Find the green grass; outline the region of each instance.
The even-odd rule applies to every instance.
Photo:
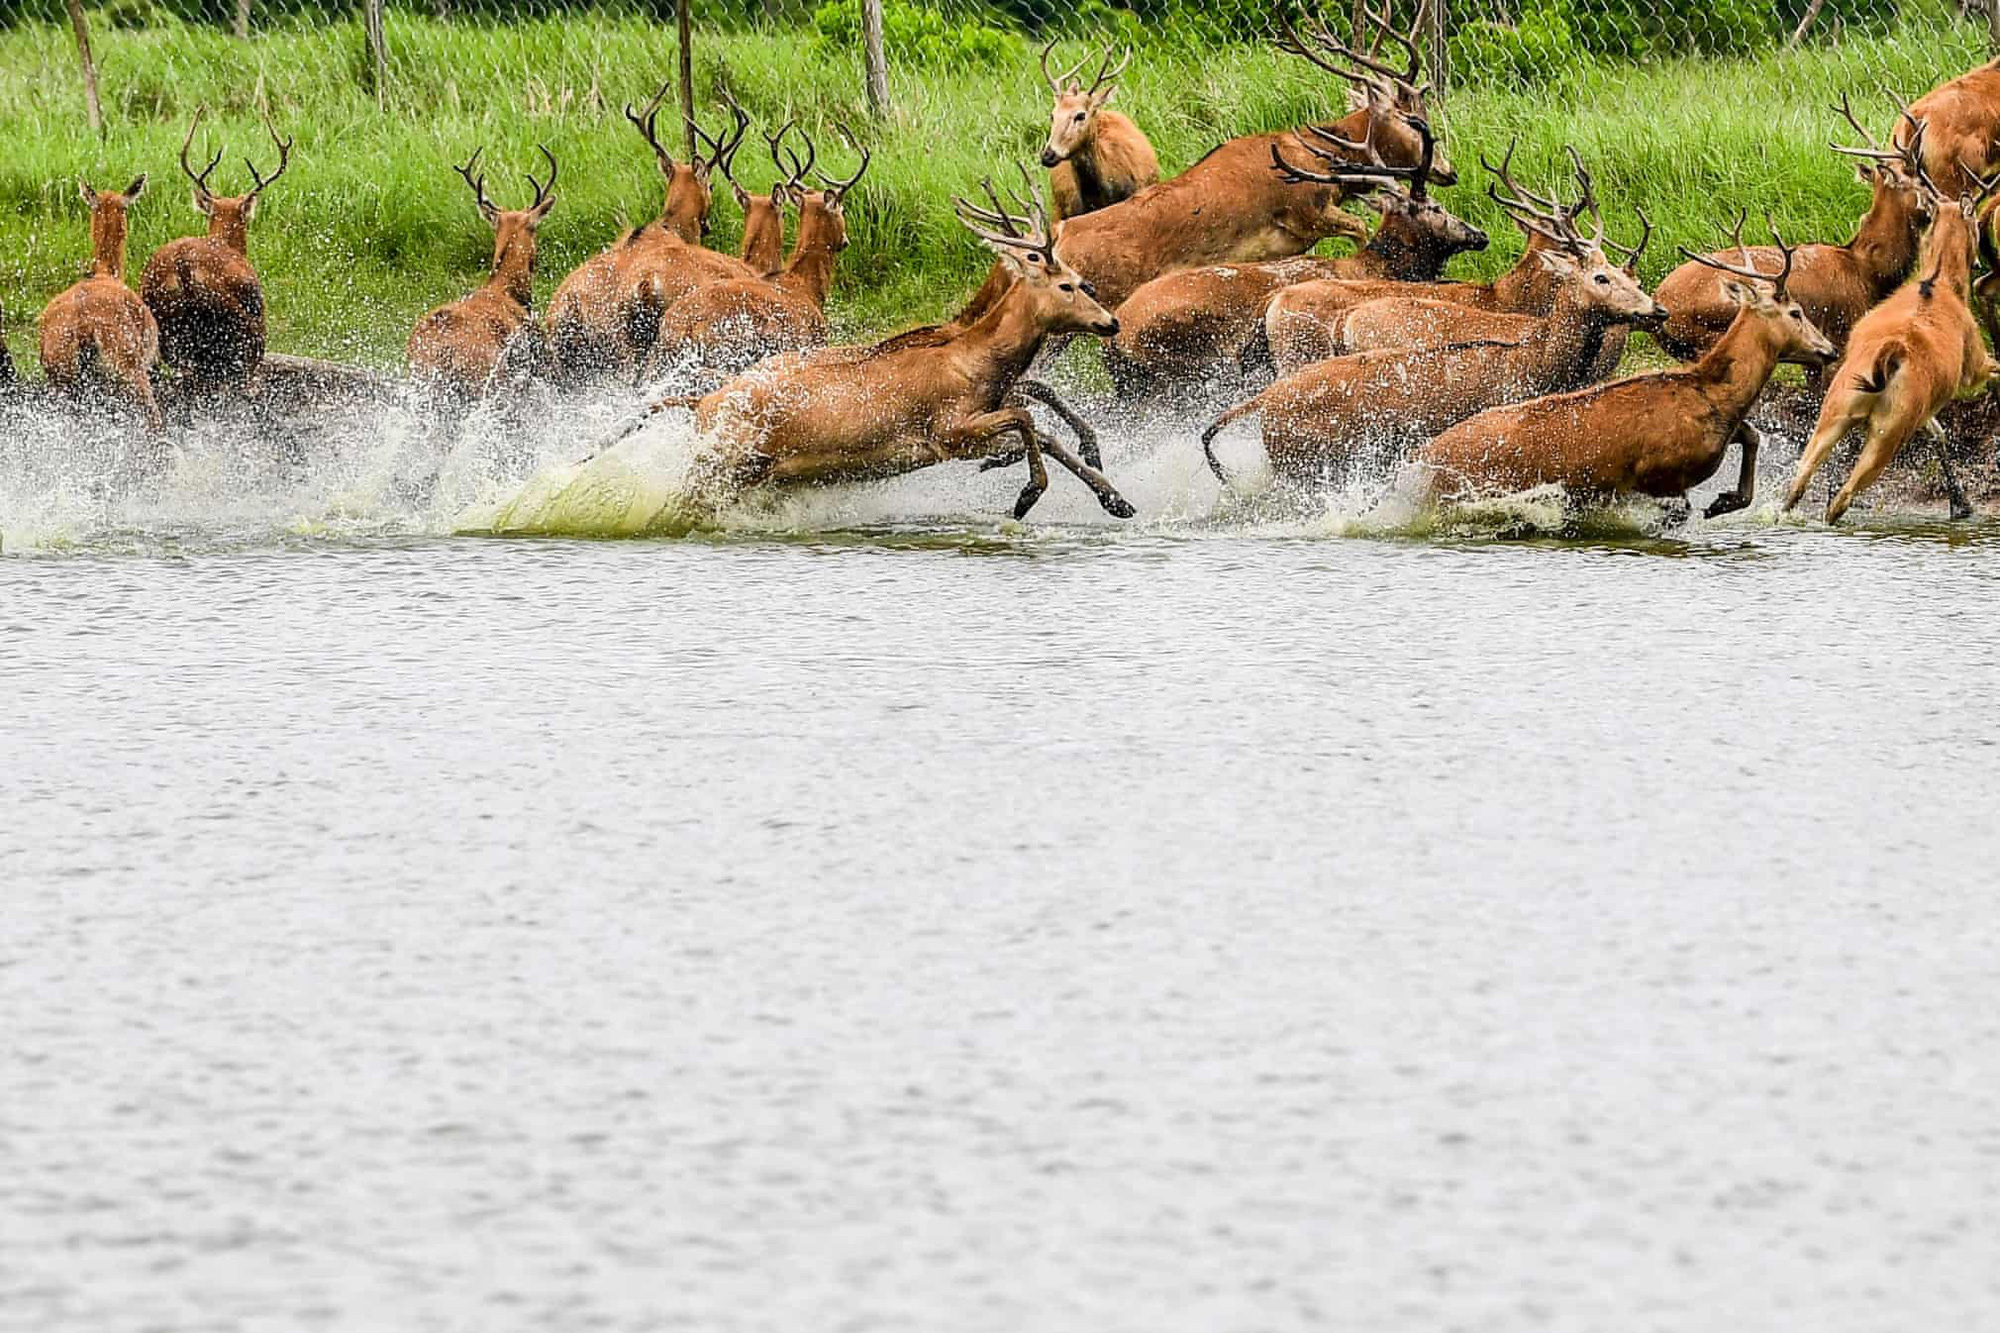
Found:
[[[110,133],[103,143],[86,134],[68,30],[35,24],[0,33],[0,118],[9,150],[0,163],[0,293],[17,359],[32,364],[34,317],[45,300],[77,277],[88,255],[87,225],[74,177],[118,185],[146,170],[155,188],[134,212],[130,273],[156,245],[196,227],[175,158],[189,115],[206,102],[215,143],[229,148],[219,186],[240,190],[244,152],[270,159],[255,111],[260,89],[297,141],[291,174],[268,194],[252,235],[252,255],[267,283],[273,349],[395,365],[415,316],[478,285],[491,245],[449,163],[483,142],[503,206],[526,191],[518,176],[544,141],[561,159],[560,203],[542,235],[540,292],[627,226],[657,214],[661,185],[648,153],[619,113],[673,69],[673,31],[634,18],[448,24],[391,12],[392,68],[382,107],[369,87],[359,26],[280,29],[240,42],[212,29],[176,28],[96,33]],[[1485,197],[1476,159],[1521,135],[1520,162],[1553,181],[1564,142],[1575,142],[1593,168],[1615,232],[1631,238],[1631,207],[1643,203],[1660,228],[1645,268],[1655,278],[1674,263],[1673,245],[1710,246],[1725,208],[1771,208],[1790,238],[1844,240],[1867,200],[1848,165],[1824,148],[1840,127],[1827,106],[1839,89],[1854,89],[1872,123],[1887,129],[1887,106],[1869,90],[1883,80],[1910,95],[1983,59],[1978,27],[1936,25],[1840,46],[1735,61],[1570,68],[1539,88],[1457,90],[1438,115],[1464,183],[1445,197],[1495,236],[1495,247],[1467,272],[1491,272],[1512,261],[1518,243]],[[843,334],[866,335],[946,313],[975,285],[987,261],[953,220],[947,196],[1036,153],[1047,127],[1047,96],[1028,45],[1007,69],[943,73],[891,68],[897,114],[885,125],[867,121],[855,61],[796,30],[698,36],[697,94],[708,109],[725,81],[763,124],[796,114],[817,132],[829,169],[849,161],[830,125],[843,118],[868,137],[875,162],[850,207],[851,244],[837,278],[833,314]],[[1305,64],[1250,46],[1191,53],[1141,52],[1118,101],[1152,136],[1167,172],[1183,169],[1220,139],[1325,115],[1339,93]],[[726,195],[717,205],[714,245],[734,246],[739,221]],[[770,175],[756,138],[742,157],[753,185]]]

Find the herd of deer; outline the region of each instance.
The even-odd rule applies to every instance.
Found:
[[[1436,499],[1560,484],[1578,501],[1638,494],[1677,504],[1740,446],[1740,480],[1707,508],[1711,516],[1751,504],[1760,439],[1746,418],[1780,362],[1802,364],[1822,408],[1783,505],[1791,510],[1831,450],[1853,430],[1864,436],[1857,463],[1826,509],[1834,522],[1920,430],[1943,441],[1936,417],[1948,400],[1984,389],[1997,368],[1980,330],[2000,337],[1994,195],[2000,181],[2000,61],[1897,107],[1894,134],[1876,141],[1845,98],[1836,110],[1864,142],[1847,148],[1873,198],[1847,244],[1745,244],[1739,217],[1726,248],[1686,259],[1649,295],[1636,272],[1653,227],[1641,212],[1636,246],[1610,241],[1586,164],[1569,149],[1575,192],[1537,193],[1482,155],[1488,193],[1525,236],[1520,260],[1486,284],[1444,279],[1447,261],[1489,241],[1430,194],[1459,178],[1429,119],[1416,39],[1373,15],[1374,44],[1284,25],[1279,44],[1350,86],[1349,114],[1334,121],[1230,139],[1167,181],[1141,129],[1108,106],[1125,63],[1106,50],[1090,80],[1041,65],[1055,99],[1043,162],[1052,209],[1034,180],[953,200],[962,223],[997,256],[989,277],[954,318],[865,346],[829,347],[825,305],[847,233],[843,202],[867,169],[869,152],[841,128],[860,165],[841,180],[818,171],[814,139],[794,122],[764,136],[777,179],[753,195],[735,174],[751,118],[729,98],[732,127],[680,162],[657,135],[662,91],[627,118],[654,155],[666,187],[660,218],[623,235],[560,282],[544,318],[533,310],[536,234],[556,202],[553,154],[527,208],[504,211],[489,198],[478,152],[457,169],[495,236],[491,277],[481,289],[418,320],[407,350],[413,376],[455,402],[508,393],[541,378],[566,388],[691,376],[706,392],[655,399],[645,413],[692,409],[699,442],[689,500],[718,508],[752,486],[861,480],[962,458],[1028,466],[1017,517],[1047,489],[1046,459],[1074,473],[1114,515],[1134,512],[1108,481],[1090,427],[1031,372],[1046,350],[1082,334],[1103,339],[1107,368],[1121,398],[1153,400],[1270,381],[1216,418],[1201,437],[1209,466],[1229,480],[1214,444],[1228,424],[1255,414],[1274,471],[1313,478],[1395,463]],[[93,272],[43,311],[40,359],[57,388],[110,387],[159,425],[150,377],[161,362],[203,389],[242,391],[264,356],[264,301],[245,244],[260,193],[286,170],[292,144],[267,123],[279,161],[245,196],[218,199],[188,160],[200,114],[180,154],[209,234],[171,242],[147,261],[138,293],[124,285],[125,216],[146,178],[120,193],[83,188],[92,215]],[[739,255],[703,245],[716,180],[727,181],[745,220]],[[1612,380],[1633,329],[1645,329],[1682,366]],[[1073,449],[1037,424],[1028,404],[1048,406],[1078,437]],[[1947,457],[1943,471],[1956,516],[1971,512]],[[1359,247],[1337,259],[1306,254],[1335,236]],[[1356,199],[1380,215],[1372,230],[1343,206]],[[787,211],[798,217],[792,251],[783,250]]]

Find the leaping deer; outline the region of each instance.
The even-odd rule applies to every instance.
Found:
[[[1833,447],[1852,429],[1865,432],[1861,453],[1847,480],[1828,502],[1826,522],[1837,523],[1857,496],[1874,483],[1915,433],[1927,431],[1937,445],[1954,519],[1973,513],[1949,461],[1947,440],[1935,416],[1951,399],[1985,392],[1999,368],[1989,354],[1969,305],[1974,248],[1983,248],[1988,264],[2000,268],[1990,235],[1974,223],[1982,207],[2000,185],[2000,174],[1990,180],[1974,177],[1973,191],[1951,200],[1942,196],[1919,165],[1919,175],[1937,198],[1936,214],[1918,258],[1918,274],[1855,324],[1844,357],[1829,378],[1830,387],[1783,504],[1784,512],[1794,508]]]
[[[1056,255],[1050,220],[1031,183],[1021,216],[1004,207],[988,181],[989,208],[955,199],[961,221],[1009,267],[1016,279],[1003,296],[965,326],[921,328],[870,346],[779,355],[702,397],[663,399],[650,410],[692,407],[700,442],[687,498],[695,509],[714,513],[753,486],[835,483],[885,477],[955,460],[983,459],[1001,437],[1014,436],[1025,452],[1031,478],[1014,505],[1015,517],[1025,516],[1047,488],[1046,458],[1052,459],[1086,483],[1106,511],[1123,518],[1135,512],[1098,470],[1040,431],[1014,394],[1031,387],[1020,379],[1048,337],[1065,333],[1113,334],[1117,319],[1094,298],[1086,281]]]
[[[546,321],[553,368],[559,381],[575,387],[608,377],[636,380],[657,335],[660,318],[669,304],[704,281],[756,275],[742,260],[706,249],[699,242],[708,234],[713,177],[740,147],[750,119],[731,96],[728,101],[735,127],[721,136],[711,136],[694,122],[688,124],[706,150],[685,163],[677,161],[658,138],[658,114],[673,85],[670,79],[639,112],[626,104],[624,116],[651,149],[667,189],[659,219],[633,230],[567,275],[552,296]]]
[[[828,327],[824,312],[838,255],[849,244],[843,201],[868,168],[870,154],[843,125],[838,131],[860,155],[860,165],[850,177],[839,181],[817,172],[823,189],[807,191],[797,179],[787,184],[787,192],[797,191],[801,225],[792,255],[784,270],[772,278],[746,277],[708,283],[684,296],[669,308],[660,328],[651,368],[654,375],[695,353],[713,381],[725,379],[771,355],[819,346],[826,341]]]
[[[1996,59],[1942,84],[1916,100],[1898,120],[1891,140],[1897,148],[1907,148],[1916,135],[1915,120],[1929,126],[1920,155],[1927,173],[1951,199],[1973,192],[1977,182],[2000,170],[2000,59]]]
[[[149,427],[156,430],[164,423],[149,379],[159,357],[160,336],[155,317],[124,279],[129,208],[145,192],[146,176],[141,174],[122,192],[97,190],[79,177],[79,193],[90,210],[93,258],[89,276],[53,298],[42,311],[39,330],[39,356],[45,377],[57,390],[74,396],[96,390],[135,409]]]
[[[199,173],[190,166],[189,153],[206,107],[196,110],[179,155],[180,167],[191,183],[194,209],[208,219],[207,235],[172,240],[155,251],[142,270],[140,294],[159,325],[162,360],[188,377],[191,388],[247,390],[264,357],[266,333],[265,303],[259,276],[247,257],[247,232],[264,191],[286,173],[293,140],[280,135],[266,112],[265,125],[278,154],[277,165],[267,178],[248,158],[244,160],[254,186],[244,195],[226,198],[215,195],[208,182],[223,156],[219,148]]]
[[[412,377],[463,402],[479,398],[498,388],[519,389],[538,371],[545,351],[533,312],[532,284],[539,228],[556,202],[557,161],[545,146],[539,149],[549,168],[546,182],[526,173],[535,195],[528,208],[503,212],[488,198],[479,161],[484,149],[476,149],[465,164],[453,167],[473,193],[478,214],[495,232],[491,277],[473,294],[425,314],[417,323],[408,344],[407,357]]]
[[[1731,275],[1726,288],[1740,313],[1725,334],[1694,364],[1488,410],[1446,431],[1416,451],[1412,462],[1423,488],[1435,498],[1515,492],[1550,483],[1561,483],[1578,501],[1633,493],[1675,501],[1716,473],[1733,439],[1744,442],[1738,485],[1707,506],[1709,518],[1747,507],[1752,502],[1759,440],[1744,420],[1778,363],[1822,364],[1835,354],[1832,344],[1787,292],[1795,251],[1771,228],[1782,259],[1776,274],[1766,273],[1743,250],[1738,265],[1683,250],[1685,256]]]
[[[1114,67],[1112,46],[1105,48],[1095,76],[1087,89],[1077,76],[1090,59],[1088,55],[1061,75],[1051,73],[1048,62],[1057,40],[1052,39],[1040,54],[1040,68],[1054,96],[1050,131],[1040,159],[1049,174],[1052,219],[1058,222],[1116,204],[1160,180],[1159,164],[1153,146],[1132,120],[1107,106],[1117,91],[1117,79],[1132,59],[1129,45]]]

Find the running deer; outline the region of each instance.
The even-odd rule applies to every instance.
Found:
[[[1855,324],[1844,356],[1832,374],[1815,429],[1798,463],[1782,509],[1793,509],[1834,446],[1853,429],[1864,432],[1861,454],[1847,479],[1830,500],[1825,516],[1829,524],[1838,522],[1858,495],[1873,484],[1914,434],[1925,430],[1937,445],[1954,518],[1970,517],[1972,510],[1950,464],[1946,437],[1935,416],[1953,397],[1970,397],[1986,390],[1999,368],[1990,356],[1968,303],[1975,248],[1983,248],[1989,265],[2000,258],[1974,221],[2000,181],[1998,174],[1992,180],[1973,178],[1973,192],[1951,199],[1938,195],[1936,216],[1924,239],[1916,276]]]
[[[1950,198],[1960,197],[1976,189],[1975,178],[1982,179],[2000,169],[2000,60],[1993,60],[1935,88],[1901,111],[1891,140],[1898,148],[1907,147],[1916,135],[1915,120],[1927,125],[1921,156],[1926,172]]]
[[[1355,234],[1355,220],[1340,207],[1346,194],[1338,187],[1289,183],[1271,171],[1271,150],[1295,143],[1299,132],[1288,130],[1229,139],[1180,175],[1143,190],[1125,201],[1066,221],[1055,244],[1063,260],[1095,285],[1104,304],[1116,309],[1145,281],[1175,270],[1209,265],[1265,261],[1300,255],[1327,237]],[[1417,84],[1421,62],[1412,38],[1377,18],[1372,21],[1410,54],[1407,67],[1392,67],[1348,47],[1323,26],[1304,36],[1282,19],[1280,50],[1295,54],[1354,85],[1353,110],[1345,118],[1317,126],[1348,142],[1374,142],[1385,163],[1414,168],[1425,152],[1419,126],[1427,124],[1425,89]],[[1010,267],[998,263],[955,323],[978,318],[1013,280]],[[1430,179],[1436,185],[1453,185],[1457,177],[1440,145],[1434,148]]]
[[[124,279],[129,208],[143,195],[147,178],[142,173],[122,192],[96,190],[80,177],[79,192],[90,210],[93,259],[88,277],[53,298],[42,311],[39,330],[39,358],[46,378],[56,390],[74,396],[99,394],[134,409],[156,431],[164,422],[149,378],[158,361],[160,337],[155,317]]]
[[[661,105],[674,85],[669,80],[639,112],[626,103],[623,115],[652,151],[666,188],[660,218],[630,231],[567,275],[551,298],[547,321],[552,367],[558,380],[574,388],[607,377],[635,379],[657,335],[659,318],[670,303],[705,280],[756,275],[741,259],[708,250],[700,244],[709,232],[713,177],[740,147],[750,120],[732,96],[727,99],[735,128],[724,136],[711,136],[692,120],[688,124],[706,151],[685,162],[676,161],[657,136]]]
[[[1858,121],[1844,93],[1836,110],[1863,139],[1863,147],[1833,146],[1835,151],[1857,158],[1860,179],[1871,187],[1871,201],[1852,238],[1844,245],[1808,244],[1801,247],[1787,288],[1817,328],[1840,349],[1861,317],[1903,283],[1914,261],[1920,237],[1934,215],[1933,201],[1915,175],[1929,134],[1916,131],[1902,147],[1882,147]],[[1690,262],[1669,273],[1657,293],[1672,313],[1657,339],[1669,353],[1682,360],[1698,359],[1734,322],[1740,307],[1725,291],[1727,279],[1711,265]],[[1775,271],[1780,258],[1772,247],[1752,247],[1752,262],[1769,271]]]
[[[784,140],[796,127],[795,121],[787,121],[775,135],[762,131],[778,176],[768,194],[753,194],[738,182],[732,172],[733,162],[727,158],[718,164],[744,217],[740,253],[741,260],[757,276],[772,277],[784,267],[784,215],[787,206],[798,206],[793,194],[804,169],[799,166],[797,156],[792,154],[793,170],[789,176],[780,155]]]
[[[428,313],[418,321],[408,344],[407,359],[412,375],[433,389],[463,401],[479,398],[497,388],[518,389],[540,369],[545,349],[534,317],[532,285],[539,227],[555,204],[556,160],[546,147],[539,148],[549,168],[546,183],[526,174],[535,196],[528,208],[503,212],[488,198],[479,161],[484,149],[476,149],[465,165],[453,167],[473,193],[478,213],[496,232],[490,279],[475,293]]]
[[[1222,414],[1202,435],[1204,454],[1219,480],[1230,480],[1213,451],[1214,439],[1227,424],[1253,413],[1262,413],[1264,448],[1274,468],[1283,473],[1341,471],[1378,455],[1378,448],[1419,442],[1489,407],[1574,387],[1592,373],[1606,332],[1618,326],[1655,324],[1666,315],[1629,272],[1608,260],[1598,247],[1571,234],[1550,233],[1551,246],[1536,255],[1557,281],[1553,310],[1511,339],[1485,339],[1437,347],[1356,353],[1307,366]]]
[[[963,223],[1011,269],[1017,281],[967,325],[914,330],[869,347],[791,353],[770,360],[704,396],[660,400],[650,410],[692,407],[700,440],[687,497],[695,510],[713,513],[753,486],[826,484],[892,476],[944,462],[982,458],[1005,436],[1018,439],[1031,474],[1012,511],[1025,517],[1047,488],[1046,457],[1082,479],[1106,511],[1123,518],[1135,512],[1099,471],[1038,429],[1017,395],[1040,388],[1020,379],[1048,337],[1069,333],[1110,336],[1118,320],[1093,297],[1087,282],[1056,255],[1047,210],[1030,182],[1025,217],[1001,208],[989,182],[990,211],[962,199],[954,200]]]
[[[1566,205],[1520,186],[1511,175],[1516,143],[1512,143],[1498,167],[1481,155],[1480,166],[1497,181],[1487,191],[1522,229],[1527,243],[1517,264],[1491,282],[1436,282],[1427,287],[1424,296],[1494,313],[1545,315],[1553,308],[1556,286],[1554,276],[1539,258],[1549,228],[1572,231],[1579,217],[1597,210],[1587,175],[1574,155],[1571,162],[1583,191],[1576,203]],[[1283,374],[1348,351],[1339,341],[1337,331],[1347,312],[1368,301],[1411,295],[1407,285],[1383,279],[1334,278],[1302,282],[1276,292],[1262,310],[1266,346],[1277,370]],[[1522,220],[1529,215],[1547,224],[1541,231],[1527,227]]]
[[[823,345],[829,330],[823,309],[832,285],[837,258],[849,243],[843,201],[868,168],[870,154],[843,125],[838,130],[860,157],[860,165],[850,177],[839,181],[817,172],[823,189],[811,192],[795,181],[785,188],[798,193],[800,221],[795,248],[783,271],[771,278],[745,277],[713,282],[692,291],[671,306],[663,320],[653,354],[652,372],[656,374],[694,354],[712,381],[730,377],[770,355]]]
[[[189,153],[206,108],[197,108],[179,155],[180,167],[191,183],[194,209],[207,219],[207,235],[172,240],[155,251],[142,270],[140,294],[159,325],[162,361],[187,377],[191,389],[246,391],[263,360],[266,334],[265,304],[259,276],[247,257],[247,234],[263,191],[283,176],[288,168],[292,139],[280,135],[266,112],[265,126],[277,151],[277,164],[268,178],[245,158],[254,187],[240,197],[215,196],[208,183],[223,155],[219,147],[199,173],[190,164]]]
[[[1412,462],[1424,488],[1435,498],[1513,492],[1558,482],[1578,501],[1633,493],[1675,501],[1716,473],[1732,441],[1743,441],[1742,464],[1736,489],[1718,496],[1705,511],[1710,518],[1747,507],[1753,499],[1759,439],[1744,420],[1778,363],[1823,364],[1835,355],[1832,344],[1788,292],[1794,252],[1771,228],[1782,260],[1775,274],[1765,272],[1743,251],[1739,265],[1682,250],[1686,257],[1732,275],[1726,289],[1738,306],[1738,317],[1719,340],[1694,364],[1485,411],[1439,435],[1417,451]]]
[[[1428,125],[1419,125],[1427,150],[1414,169],[1389,167],[1371,145],[1347,144],[1318,129],[1302,130],[1298,144],[1329,167],[1345,191],[1398,177],[1409,178],[1408,189],[1386,188],[1364,197],[1381,215],[1380,227],[1357,254],[1335,258],[1301,257],[1258,264],[1214,265],[1167,274],[1141,285],[1118,309],[1121,333],[1106,346],[1106,366],[1121,397],[1147,396],[1168,389],[1211,384],[1219,371],[1246,375],[1266,364],[1263,315],[1271,294],[1293,284],[1317,279],[1366,278],[1407,283],[1435,279],[1452,255],[1485,248],[1486,235],[1441,207],[1426,192],[1435,148]],[[1288,182],[1308,179],[1273,145],[1274,169]],[[1336,144],[1340,154],[1314,146],[1314,137]]]
[[[1117,79],[1132,59],[1129,45],[1114,68],[1112,47],[1108,46],[1088,89],[1077,76],[1089,59],[1088,55],[1061,75],[1052,74],[1047,63],[1057,41],[1052,39],[1040,54],[1041,70],[1054,96],[1050,133],[1039,160],[1049,171],[1051,214],[1057,222],[1116,204],[1160,180],[1159,164],[1152,145],[1131,119],[1107,107],[1117,90]]]
[[[1381,297],[1353,307],[1337,319],[1333,338],[1345,352],[1424,348],[1485,339],[1508,341],[1532,335],[1544,316],[1483,310],[1434,296],[1431,288],[1417,287],[1409,294]],[[1612,268],[1617,268],[1636,283],[1638,263],[1653,233],[1649,217],[1639,210],[1642,232],[1638,245],[1627,249],[1607,239],[1603,217],[1591,205],[1595,231],[1586,241],[1567,212],[1546,212],[1533,201],[1519,196],[1503,196],[1495,189],[1490,195],[1526,233],[1551,247],[1570,250],[1584,267],[1583,279],[1604,290],[1613,284]],[[1621,325],[1608,328],[1599,348],[1579,384],[1607,377],[1622,358],[1630,327]],[[1585,182],[1588,205],[1588,176],[1570,148],[1579,178]]]

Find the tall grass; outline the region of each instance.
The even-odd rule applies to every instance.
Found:
[[[649,154],[621,117],[620,103],[641,100],[674,66],[673,31],[635,18],[448,23],[391,13],[391,78],[378,107],[357,25],[276,29],[242,42],[210,29],[178,26],[98,35],[110,135],[102,144],[85,134],[68,31],[34,24],[0,33],[0,293],[16,355],[31,363],[34,313],[81,271],[89,244],[75,176],[118,185],[146,170],[155,189],[134,211],[130,265],[196,223],[174,160],[189,117],[205,103],[214,143],[228,147],[219,187],[238,190],[244,154],[271,156],[255,109],[263,97],[297,142],[291,174],[264,199],[251,249],[267,285],[273,348],[392,365],[418,313],[481,282],[491,242],[449,164],[484,143],[503,207],[542,142],[561,159],[560,202],[542,237],[540,291],[627,226],[657,214],[661,186]],[[1659,229],[1645,266],[1655,278],[1674,262],[1674,245],[1708,246],[1726,209],[1770,207],[1789,237],[1843,240],[1867,200],[1848,166],[1824,147],[1837,124],[1827,105],[1841,88],[1864,94],[1880,81],[1911,94],[1982,59],[1975,26],[1936,24],[1835,47],[1736,60],[1562,69],[1536,87],[1459,89],[1439,115],[1464,183],[1445,197],[1497,240],[1466,272],[1494,272],[1516,252],[1509,228],[1484,196],[1476,161],[1521,139],[1516,161],[1545,182],[1558,179],[1563,143],[1574,143],[1591,165],[1614,228],[1630,238],[1632,207],[1643,204]],[[948,196],[1035,154],[1047,127],[1047,95],[1026,43],[1008,68],[990,71],[892,70],[896,114],[885,124],[868,121],[853,60],[797,30],[704,36],[695,66],[700,103],[711,110],[726,83],[762,125],[796,115],[815,132],[830,171],[851,161],[831,127],[844,120],[867,138],[875,161],[849,208],[852,245],[841,262],[833,309],[840,331],[858,336],[941,314],[975,285],[986,259],[952,219]],[[1343,94],[1303,63],[1245,45],[1197,52],[1146,51],[1127,73],[1118,104],[1147,129],[1169,173],[1187,166],[1222,138],[1323,116]],[[740,220],[724,194],[712,244],[733,246]],[[753,184],[770,176],[756,137],[741,159]],[[1871,119],[1887,130],[1888,106],[1876,99]]]

